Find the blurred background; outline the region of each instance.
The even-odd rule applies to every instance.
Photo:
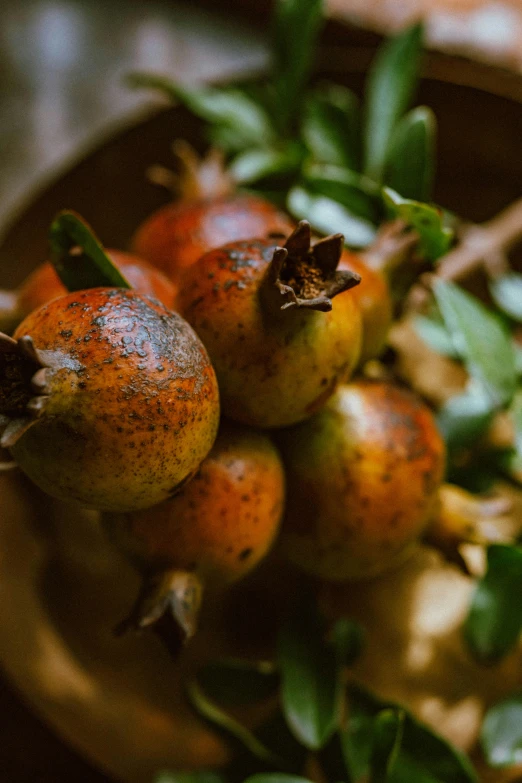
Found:
[[[0,229],[10,221],[34,191],[68,167],[92,145],[149,112],[160,100],[126,88],[122,79],[127,72],[137,69],[166,73],[187,84],[260,71],[266,63],[267,25],[253,23],[245,12],[248,8],[265,20],[269,2],[242,0],[205,3],[145,0],[0,0]],[[428,43],[431,47],[490,62],[513,71],[522,71],[522,0],[328,0],[329,14],[352,28],[386,34],[419,17],[426,19]],[[30,711],[0,673],[0,783],[56,783],[67,780],[77,783],[101,783],[108,780],[65,747]]]

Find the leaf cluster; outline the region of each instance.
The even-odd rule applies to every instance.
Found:
[[[339,84],[323,83],[310,86],[317,41],[323,22],[323,0],[280,0],[274,4],[270,73],[264,84],[189,88],[162,76],[135,72],[127,78],[131,86],[152,88],[181,103],[206,122],[211,143],[224,149],[229,157],[229,170],[236,184],[256,189],[285,204],[297,219],[308,219],[314,228],[323,233],[343,232],[348,246],[364,247],[373,241],[377,227],[386,216],[400,216],[421,235],[420,251],[432,262],[447,250],[454,233],[445,223],[443,211],[429,204],[434,173],[436,122],[433,112],[425,105],[409,110],[418,82],[424,29],[418,23],[383,44],[369,73],[363,105],[353,91]]]
[[[156,783],[306,783],[305,771],[312,756],[326,780],[350,783],[471,783],[478,779],[467,758],[399,705],[381,699],[356,684],[349,673],[363,648],[363,634],[360,627],[348,619],[342,619],[329,628],[310,597],[299,602],[280,630],[276,662],[221,661],[206,667],[188,687],[189,698],[200,715],[235,743],[238,750],[235,761],[222,773],[163,773]],[[254,732],[244,727],[230,712],[236,705],[268,698],[273,695],[274,712],[267,722]]]

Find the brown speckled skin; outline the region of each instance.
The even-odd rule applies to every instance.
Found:
[[[140,293],[156,298],[169,308],[173,307],[177,291],[177,287],[152,265],[134,255],[116,250],[106,250],[108,255],[133,288]],[[64,295],[68,292],[61,282],[51,263],[47,262],[39,266],[24,282],[20,287],[18,294],[18,313],[21,321],[34,310],[55,298]]]
[[[290,560],[310,573],[331,581],[366,578],[402,562],[436,511],[439,486],[443,477],[445,458],[444,445],[430,410],[412,394],[388,383],[359,381],[341,387],[323,410],[308,422],[280,434],[279,441],[287,474],[288,497],[286,514],[282,527],[282,546]]]
[[[274,240],[262,239],[236,242],[205,254],[185,275],[178,299],[178,309],[193,326],[207,348],[218,377],[223,413],[236,421],[264,428],[282,427],[301,421],[310,416],[324,404],[339,383],[351,373],[359,357],[361,336],[361,320],[359,310],[349,292],[334,298],[332,311],[327,313],[306,309],[279,310],[283,300],[273,285],[268,306],[263,295],[262,280],[275,248]]]
[[[293,230],[294,224],[272,204],[261,197],[249,194],[239,193],[223,197],[185,202],[175,202],[164,206],[147,219],[138,229],[131,243],[133,251],[145,258],[167,274],[174,282],[190,266],[209,250],[233,241],[278,232],[287,235]]]
[[[195,571],[206,582],[221,586],[240,580],[266,555],[277,533],[283,509],[284,495],[284,472],[278,452],[267,436],[249,428],[223,421],[213,448],[195,476],[175,497],[153,508],[133,513],[103,515],[103,521],[111,537],[138,566],[147,569],[177,569]]]
[[[49,400],[43,416],[20,439],[11,450],[16,461],[35,483],[50,495],[101,510],[131,510],[150,506],[169,497],[181,482],[195,471],[212,446],[217,432],[219,416],[218,390],[215,375],[203,345],[186,322],[159,302],[130,290],[97,288],[69,294],[51,302],[31,314],[17,329],[15,337],[30,335],[37,349],[56,352],[52,357],[59,369],[48,369]]]
[[[358,273],[361,277],[361,283],[347,293],[353,297],[357,303],[361,312],[363,327],[363,331],[361,355],[359,363],[363,364],[370,359],[377,358],[384,348],[393,316],[393,306],[389,287],[383,276],[366,265],[361,258],[351,251],[345,250],[341,257],[338,268],[349,270]]]

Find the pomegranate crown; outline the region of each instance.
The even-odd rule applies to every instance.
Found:
[[[48,399],[47,374],[52,352],[37,350],[30,336],[25,336],[16,340],[0,332],[0,431],[2,435],[0,439],[0,448],[9,448],[43,415]]]
[[[279,309],[284,310],[292,308],[304,308],[326,312],[332,310],[332,299],[337,295],[359,284],[361,280],[359,274],[346,270],[336,270],[343,249],[344,239],[343,234],[335,234],[322,239],[311,246],[311,230],[309,222],[302,220],[282,247],[276,247],[267,272],[268,283],[276,287],[284,301]]]

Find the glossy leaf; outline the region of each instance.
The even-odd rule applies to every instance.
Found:
[[[341,736],[347,766],[353,780],[358,781],[369,773],[374,740],[375,724],[378,715],[384,710],[390,709],[403,712],[404,718],[402,740],[393,767],[388,776],[388,783],[477,783],[477,776],[468,758],[435,732],[412,716],[409,712],[396,704],[379,699],[365,690],[356,686],[350,686],[348,697],[348,717],[346,726]]]
[[[485,664],[491,664],[500,660],[515,647],[522,628],[522,604],[517,598],[522,592],[522,549],[514,546],[496,544],[489,547],[487,572],[477,585],[473,596],[469,613],[464,630],[466,640],[475,658]]]
[[[60,279],[69,292],[96,287],[116,287],[130,289],[130,285],[108,256],[100,242],[82,218],[74,212],[68,211],[62,211],[56,216],[51,225],[49,235],[51,261]]]
[[[388,783],[396,762],[402,742],[405,716],[404,711],[391,708],[386,708],[377,714],[373,726],[373,737],[370,764],[370,783]]]
[[[360,139],[359,101],[352,91],[344,87],[336,85],[329,85],[310,93],[305,105],[301,129],[301,135],[315,162],[326,163],[357,170],[360,164]]]
[[[228,170],[234,181],[239,184],[249,184],[270,176],[298,172],[303,156],[303,147],[297,143],[289,143],[282,148],[250,149],[240,153],[230,163]]]
[[[365,142],[365,172],[376,181],[381,181],[393,133],[398,121],[407,109],[417,86],[423,40],[423,29],[420,23],[408,28],[398,35],[386,41],[379,51],[369,73],[366,90],[366,111],[364,136]]]
[[[325,196],[337,202],[359,216],[367,219],[373,223],[378,223],[382,210],[382,201],[379,188],[371,180],[349,169],[329,164],[308,164],[303,169],[303,178],[307,186],[313,193]]]
[[[287,205],[289,210],[298,220],[305,219],[309,220],[313,228],[322,234],[342,233],[348,246],[355,248],[362,248],[367,246],[375,239],[376,230],[371,222],[352,213],[337,202],[329,198],[316,194],[302,187],[296,186],[289,191]]]
[[[386,186],[383,190],[384,200],[392,216],[399,217],[418,232],[420,238],[419,245],[420,250],[427,260],[435,261],[448,251],[453,241],[454,233],[452,229],[445,225],[444,214],[442,210],[434,206],[417,201],[403,198],[400,194]]]
[[[387,185],[405,198],[426,202],[430,200],[434,173],[435,157],[436,118],[432,110],[427,107],[417,107],[404,116],[397,126],[393,135],[388,155],[385,178]]]
[[[339,667],[351,667],[359,657],[362,651],[364,643],[364,632],[361,626],[357,623],[347,618],[342,618],[335,623],[332,630],[331,638],[337,658]]]
[[[522,274],[515,272],[510,272],[491,281],[490,286],[490,290],[492,297],[499,308],[511,318],[522,323]]]
[[[481,742],[484,754],[488,763],[493,767],[504,767],[522,764],[522,695],[517,694],[495,705],[488,710],[484,719],[481,734]]]
[[[150,88],[160,91],[174,102],[180,102],[196,115],[210,123],[223,125],[231,129],[235,136],[237,145],[269,145],[274,139],[274,131],[269,116],[262,107],[242,90],[235,88],[217,88],[209,87],[191,88],[180,85],[168,78],[158,75],[142,73],[131,73],[126,80],[131,86]]]
[[[291,731],[304,746],[310,749],[318,749],[325,745],[338,726],[341,694],[340,673],[335,651],[326,643],[324,623],[312,601],[303,601],[297,608],[281,629],[278,642],[278,661],[282,679],[281,692],[282,708]]]
[[[258,739],[253,733],[238,721],[223,710],[207,696],[196,680],[192,680],[187,685],[187,695],[192,705],[198,714],[238,742],[254,756],[261,761],[270,764],[278,764],[280,760],[275,754],[262,743]]]
[[[419,315],[413,319],[413,325],[415,330],[424,342],[437,353],[452,358],[457,358],[458,354],[450,334],[442,321],[431,317]]]
[[[315,43],[323,22],[323,0],[276,0],[273,15],[272,74],[272,83],[275,95],[275,112],[274,121],[281,132],[286,132],[292,124],[296,125],[301,114],[303,94],[313,63],[316,48]]]
[[[437,416],[437,422],[449,452],[454,452],[471,445],[486,432],[492,421],[496,411],[489,395],[485,394],[483,389],[475,384],[469,384],[466,391],[449,399],[440,409]]]
[[[225,659],[208,663],[203,669],[198,672],[198,680],[207,696],[211,699],[224,705],[232,705],[245,704],[266,698],[275,692],[279,682],[279,677],[272,663],[267,661],[258,662],[240,659]]]
[[[439,279],[434,283],[433,290],[439,309],[456,349],[465,363],[470,374],[483,388],[491,400],[493,406],[501,406],[509,403],[514,395],[517,384],[517,377],[514,352],[510,335],[503,322],[490,310],[477,299],[454,283]]]

